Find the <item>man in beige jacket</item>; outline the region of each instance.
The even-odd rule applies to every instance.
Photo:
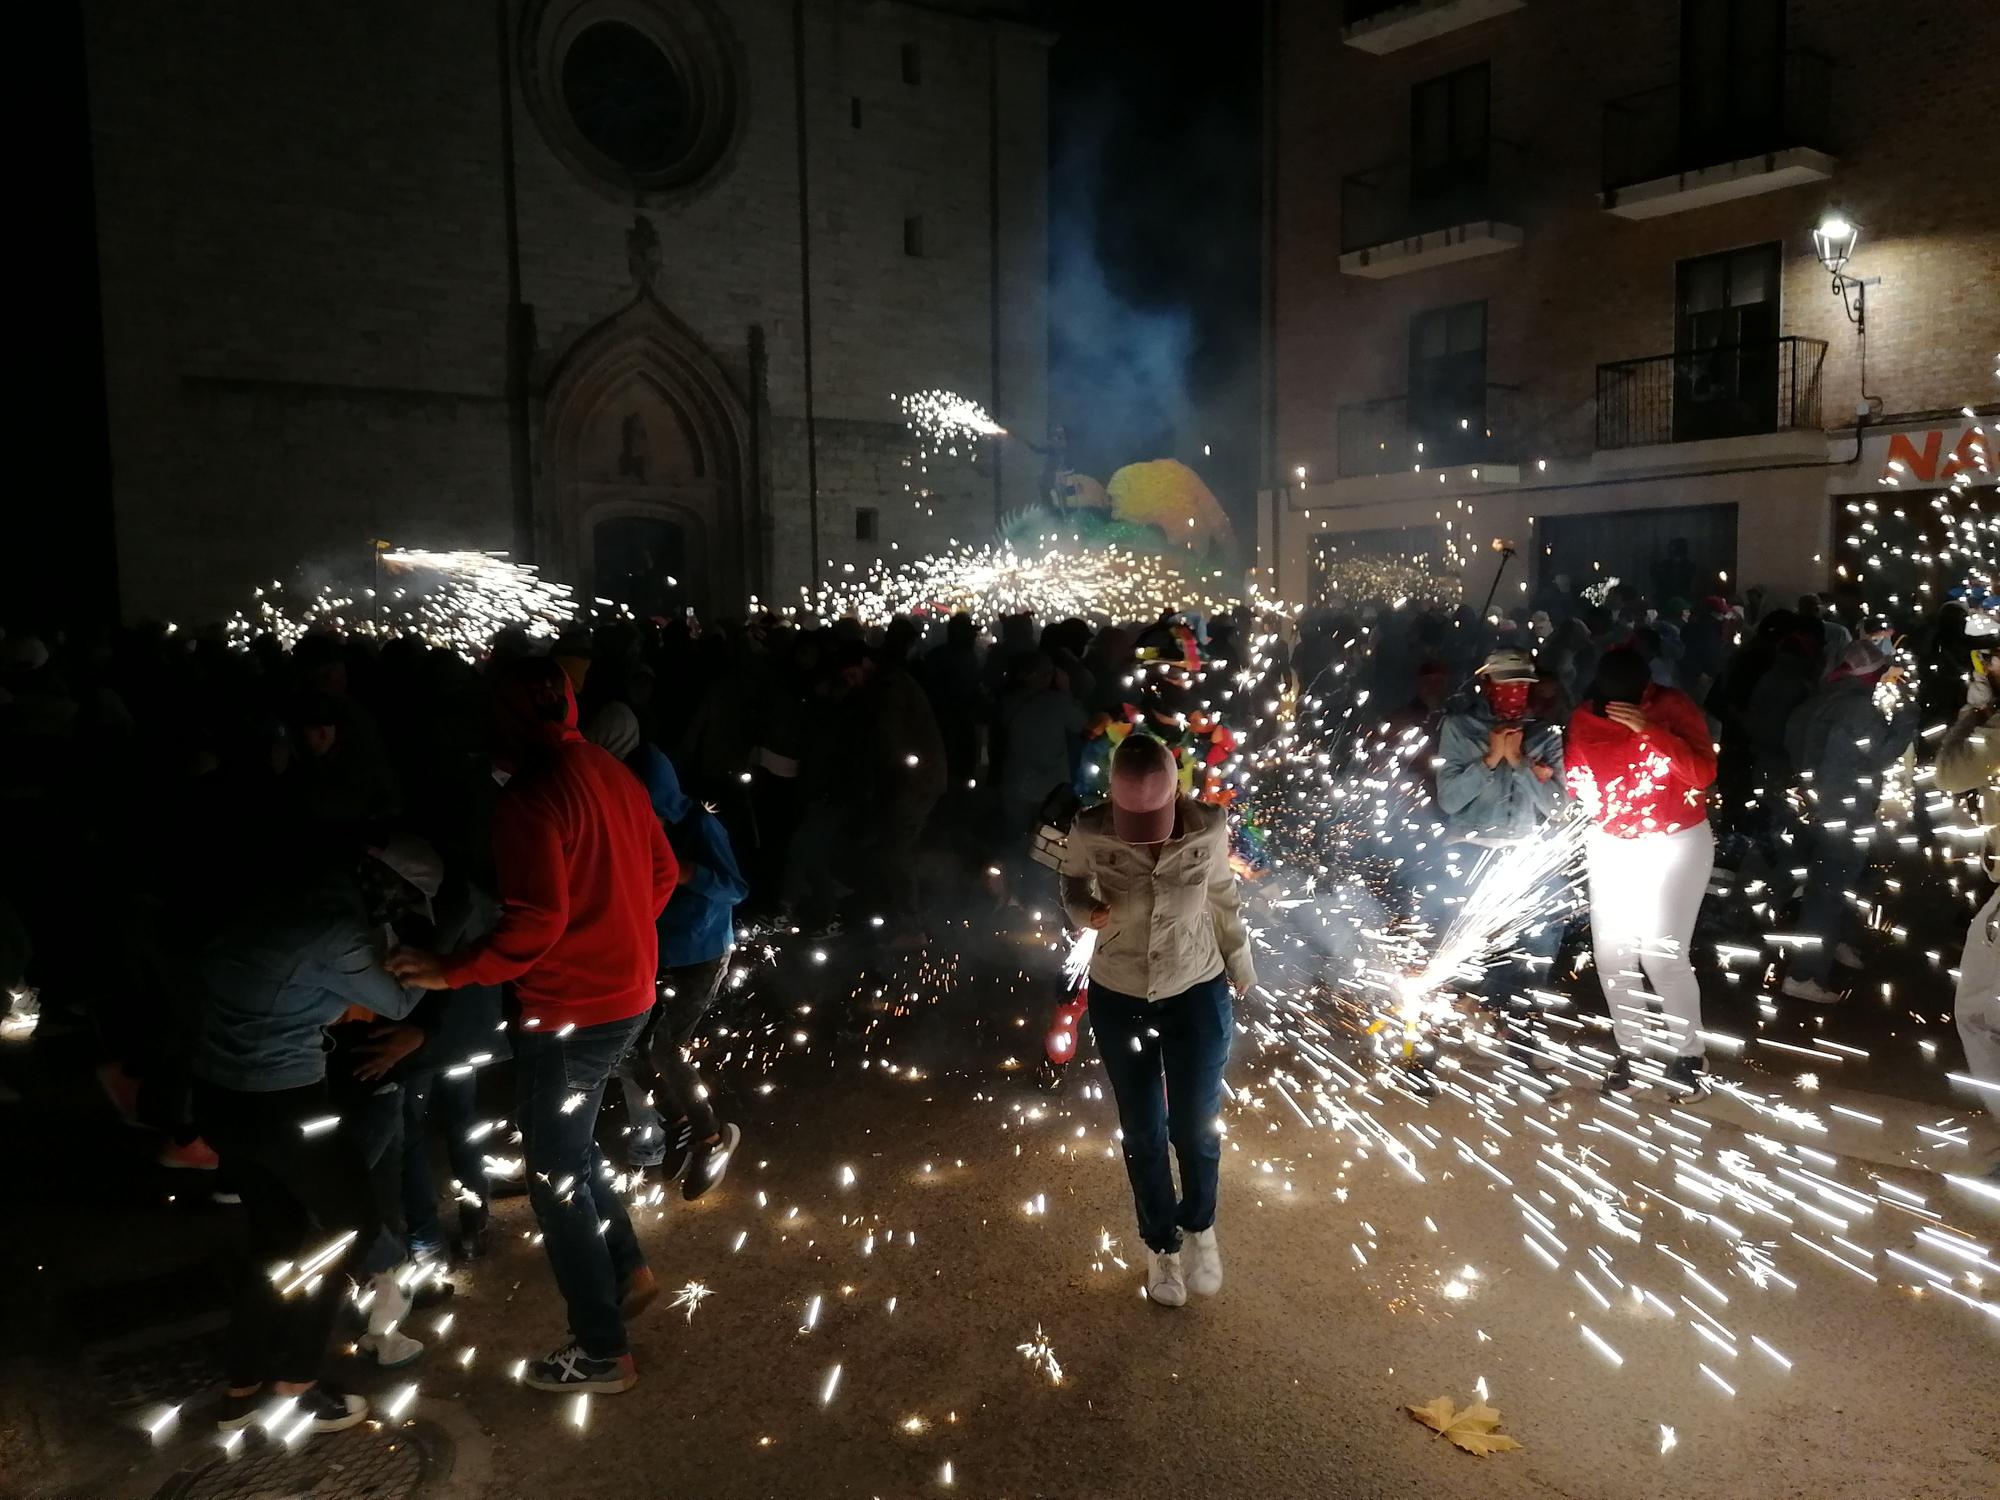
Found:
[[[2000,699],[2000,653],[1986,656],[1986,672],[1971,681],[1965,706],[1942,740],[1933,772],[1936,788],[1951,794],[1976,793],[1984,842],[1984,868],[1989,880],[2000,881],[2000,717],[1996,717],[1996,699]],[[2000,886],[1996,886],[1967,929],[1955,1004],[1955,1017],[1970,1072],[1989,1111],[2000,1121]],[[2000,1183],[2000,1151],[1988,1177]]]

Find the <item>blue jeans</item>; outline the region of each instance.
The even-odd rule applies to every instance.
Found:
[[[514,1038],[518,1123],[521,1130],[528,1193],[557,1285],[567,1305],[571,1336],[590,1358],[605,1359],[621,1357],[629,1351],[620,1306],[621,1290],[645,1263],[623,1202],[612,1187],[609,1170],[594,1137],[600,1104],[612,1068],[637,1035],[646,1017],[642,1015],[572,1031],[568,1036],[518,1029]]]
[[[1220,975],[1164,1000],[1150,1002],[1091,983],[1087,1006],[1092,1028],[1118,1108],[1124,1152],[1142,1238],[1150,1250],[1167,1253],[1179,1250],[1182,1232],[1208,1230],[1215,1220],[1221,1140],[1216,1125],[1222,1101],[1222,1078],[1231,1040],[1232,1004],[1228,982]],[[1178,1202],[1167,1153],[1170,1142],[1179,1165],[1181,1189]]]
[[[477,1206],[460,1201],[459,1221],[462,1232],[470,1233],[486,1223],[489,1193],[485,1161],[485,1144],[468,1138],[477,1122],[476,1073],[469,1070],[454,1077],[448,1072],[423,1071],[406,1074],[402,1080],[404,1132],[402,1164],[402,1200],[410,1241],[435,1245],[443,1239],[436,1184],[432,1171],[429,1125],[434,1116],[445,1141],[446,1157],[460,1187],[478,1198]]]
[[[1813,848],[1800,910],[1800,933],[1820,938],[1820,942],[1801,948],[1787,966],[1789,975],[1825,984],[1834,965],[1834,949],[1841,937],[1848,892],[1855,890],[1868,864],[1869,848],[1854,841],[1849,828],[1831,830],[1822,827],[1815,830]]]

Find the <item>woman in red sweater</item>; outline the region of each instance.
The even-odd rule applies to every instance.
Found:
[[[1629,1089],[1653,999],[1664,1013],[1665,1026],[1654,1031],[1656,1045],[1674,1054],[1665,1071],[1668,1080],[1694,1091],[1704,1070],[1699,987],[1689,956],[1694,927],[1714,862],[1714,841],[1706,816],[1706,794],[1716,775],[1716,756],[1702,709],[1682,692],[1652,683],[1646,659],[1628,647],[1605,653],[1587,699],[1570,720],[1565,748],[1566,785],[1594,824],[1586,839],[1594,959],[1611,1014],[1619,1054],[1604,1084],[1605,1093]]]

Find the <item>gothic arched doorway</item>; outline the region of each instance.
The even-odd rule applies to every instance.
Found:
[[[741,613],[757,583],[758,555],[754,508],[746,497],[748,422],[744,404],[707,348],[647,290],[625,309],[580,338],[560,364],[549,389],[544,454],[554,502],[542,512],[542,546],[553,573],[574,583],[582,596],[612,598],[650,615],[691,607],[705,618]]]

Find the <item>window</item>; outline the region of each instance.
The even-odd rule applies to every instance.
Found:
[[[1780,244],[1773,242],[1680,261],[1676,269],[1676,347],[1674,365],[1673,438],[1682,441],[1773,431],[1777,422],[1780,355],[1778,336]]]
[[[726,160],[743,120],[741,66],[733,34],[711,6],[682,0],[540,0],[521,9],[519,77],[527,108],[553,151],[578,178],[626,209],[663,207],[717,170]]]
[[[914,42],[905,42],[901,48],[901,80],[907,85],[920,85],[922,81],[922,59],[919,45]]]
[[[924,245],[924,227],[922,215],[905,217],[903,228],[904,254],[910,257],[921,257],[925,254]]]
[[[1414,230],[1437,228],[1482,217],[1489,151],[1489,67],[1483,62],[1418,84],[1411,89],[1411,143],[1410,196]]]
[[[1486,305],[1482,300],[1431,310],[1413,316],[1410,327],[1408,419],[1412,440],[1422,444],[1421,462],[1447,465],[1468,461],[1481,453],[1486,434]]]
[[[854,515],[854,537],[857,542],[875,542],[878,538],[879,512],[874,508],[857,508]]]
[[[1692,165],[1709,164],[1755,154],[1778,144],[1783,78],[1783,6],[1780,0],[1683,0],[1681,52],[1681,143],[1683,159]]]
[[[567,49],[561,68],[561,97],[578,132],[588,145],[625,171],[642,176],[670,167],[688,151],[692,111],[688,90],[669,55],[651,36],[621,21],[607,20],[590,23]]]
[[[851,128],[860,129],[862,124],[862,102],[860,96],[852,96],[850,103],[850,116]]]

